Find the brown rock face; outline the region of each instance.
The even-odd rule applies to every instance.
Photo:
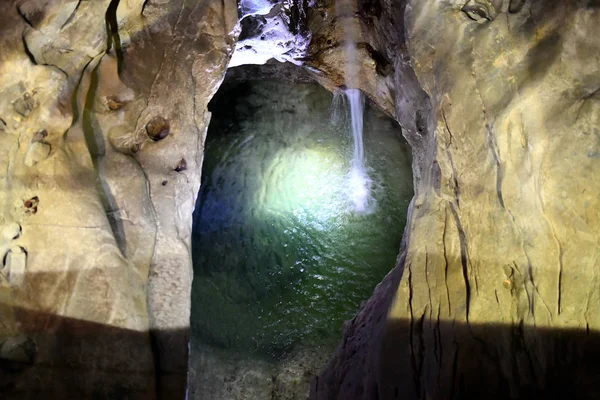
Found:
[[[191,277],[190,237],[194,199],[198,190],[203,141],[209,117],[205,106],[221,81],[235,41],[236,2],[194,1],[26,1],[3,1],[0,8],[2,24],[0,39],[0,205],[1,252],[0,291],[0,391],[5,399],[138,398],[181,398],[185,397]],[[188,169],[175,168],[182,159],[187,160]]]
[[[600,372],[596,359],[600,345],[599,327],[598,239],[600,235],[599,203],[595,195],[600,189],[600,166],[597,155],[600,148],[600,37],[594,34],[600,21],[599,6],[587,1],[458,1],[379,2],[380,14],[373,26],[364,23],[363,29],[382,37],[378,30],[400,28],[395,44],[389,41],[387,48],[395,48],[395,113],[415,151],[415,196],[399,264],[347,328],[345,338],[329,368],[313,384],[314,399],[474,398],[596,398]],[[408,66],[415,72],[417,80],[412,80]],[[428,97],[418,95],[422,87]]]

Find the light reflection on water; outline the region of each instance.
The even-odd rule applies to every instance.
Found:
[[[356,312],[361,302],[369,297],[374,287],[394,265],[405,221],[406,210],[413,193],[409,148],[400,138],[400,131],[388,119],[368,108],[365,115],[364,145],[375,207],[369,215],[355,214],[348,171],[351,170],[353,146],[347,113],[338,111],[337,119],[343,122],[334,126],[330,120],[332,95],[317,85],[270,81],[224,84],[210,106],[213,116],[206,143],[202,183],[194,216],[193,254],[194,270],[192,317],[193,340],[201,340],[214,345],[236,348],[276,357],[284,355],[296,344],[317,344],[338,339],[342,323]]]

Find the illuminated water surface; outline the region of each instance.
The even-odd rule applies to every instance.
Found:
[[[258,81],[244,83],[226,82],[209,107],[213,115],[206,142],[201,188],[194,215],[193,255],[194,267],[192,318],[193,340],[216,346],[277,358],[285,356],[297,345],[315,345],[340,340],[342,322],[351,318],[385,275],[395,264],[405,222],[407,206],[413,194],[410,152],[395,122],[366,106],[364,121],[364,155],[366,171],[371,181],[372,198],[368,212],[355,212],[356,178],[352,176],[353,143],[348,112],[345,101],[337,101],[336,119],[332,122],[332,95],[320,86],[277,81]]]

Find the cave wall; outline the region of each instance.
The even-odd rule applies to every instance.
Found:
[[[185,398],[192,270],[190,253],[191,217],[200,180],[203,143],[210,116],[205,107],[222,80],[238,34],[236,2],[226,1],[187,1],[101,0],[95,1],[33,0],[1,2],[0,13],[2,24],[0,40],[0,158],[1,168],[0,193],[3,261],[0,288],[0,390],[4,398]]]
[[[600,18],[598,3],[593,1],[470,1],[361,2],[358,7],[379,10],[374,25],[357,13],[365,37],[381,37],[385,49],[398,45],[394,60],[396,116],[415,152],[415,194],[398,264],[346,328],[344,339],[330,365],[313,384],[313,399],[464,398],[532,398],[552,396],[595,398],[600,371],[597,365],[599,288],[597,279],[600,218],[598,210],[600,127],[600,38],[595,34]],[[381,27],[392,32],[397,28],[394,42],[384,38]]]

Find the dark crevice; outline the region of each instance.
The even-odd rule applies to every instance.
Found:
[[[502,208],[505,208],[502,191],[503,171],[500,159],[499,153],[496,142],[493,135],[493,128],[486,124],[488,142],[491,152],[496,165],[496,190],[498,199],[500,204]]]
[[[385,77],[393,73],[393,65],[390,60],[379,51],[374,48],[368,43],[366,43],[365,46],[371,58],[375,61],[376,65],[376,72],[381,76]]]
[[[437,160],[434,160],[432,164],[431,171],[431,179],[432,185],[435,191],[438,196],[441,196],[441,184],[442,174],[441,169]]]
[[[461,249],[461,261],[463,276],[465,284],[466,296],[466,316],[467,322],[469,319],[470,304],[471,292],[471,288],[469,280],[468,271],[468,251],[467,247],[466,236],[460,220],[453,204],[454,203],[450,203],[450,208],[456,223],[459,236],[460,245]]]
[[[500,204],[502,208],[505,208],[502,191],[503,171],[503,170],[500,164],[498,163],[497,167],[496,186],[497,197],[498,197]]]
[[[104,155],[104,147],[102,143],[95,133],[93,127],[94,123],[91,110],[92,110],[98,85],[98,67],[100,62],[98,59],[98,62],[93,68],[90,75],[90,82],[85,99],[82,120],[83,118],[83,130],[85,141],[93,161],[96,165],[98,157]]]
[[[529,280],[533,288],[533,289],[544,306],[549,315],[550,319],[552,319],[552,315],[548,307],[540,293],[534,279],[533,267],[531,263],[528,258],[528,274]],[[513,261],[513,265],[517,266],[516,262]],[[534,298],[535,300],[535,296],[531,296]]]
[[[111,0],[106,12],[107,36],[108,40],[107,47],[107,54],[113,49],[117,59],[118,71],[119,75],[122,71],[123,55],[122,45],[118,30],[117,11],[118,5],[119,7],[120,0]]]
[[[292,1],[288,11],[290,32],[295,35],[297,35],[299,31],[300,27],[300,14],[298,5],[298,1]]]
[[[38,63],[35,58],[33,54],[31,52],[29,48],[25,37],[25,33],[23,33],[22,38],[22,40],[24,48],[25,53],[30,60],[34,65],[38,65]]]
[[[523,7],[525,3],[525,0],[510,0],[509,8],[509,12],[512,13],[518,13]]]
[[[557,238],[557,242],[559,250],[559,266],[558,285],[557,314],[560,315],[562,311],[562,289],[563,267],[563,254],[562,247],[560,243]]]
[[[22,18],[24,19],[27,24],[33,27],[33,24],[31,20],[31,17],[24,12],[21,7],[22,6],[18,6],[17,9],[17,11]]]
[[[446,115],[445,111],[443,107],[441,107],[441,110],[442,116],[444,120],[445,126],[448,132],[449,136],[449,142],[448,147],[451,145],[454,138],[451,130],[450,129]]]
[[[69,129],[65,132],[65,136],[69,132],[70,128],[74,126],[78,122],[80,114],[78,101],[79,99],[79,93],[81,89],[85,76],[85,72],[94,60],[95,59],[90,59],[87,63],[82,70],[83,71],[80,76],[76,84],[73,89],[73,92],[71,96],[71,100],[72,120]]]
[[[415,125],[419,135],[421,136],[425,133],[427,132],[427,124],[424,116],[421,110],[417,110],[415,116]]]
[[[454,193],[457,207],[460,209],[460,188],[457,177],[458,174],[455,167],[453,159],[452,154],[449,149],[445,149],[450,162],[452,169],[452,177],[454,185]]]
[[[144,0],[143,5],[142,3],[141,14],[143,17],[144,13],[144,12],[149,1],[150,0]]]
[[[238,39],[240,42],[246,39],[258,36],[261,32],[268,20],[263,16],[257,15],[255,16],[248,16],[242,19],[240,22],[241,31]]]
[[[449,264],[447,256],[446,242],[447,224],[447,218],[448,220],[447,211],[447,207],[445,210],[445,216],[443,233],[442,237],[443,247],[443,253],[445,264],[444,275],[445,273],[444,279],[446,290],[448,305],[448,315],[451,315],[451,305],[449,289],[448,284],[448,274]]]
[[[8,249],[4,255],[2,259],[2,265],[0,269],[0,270],[6,267],[8,257],[12,250],[10,249]]]
[[[124,228],[122,221],[119,214],[119,209],[116,201],[104,179],[102,172],[102,160],[105,154],[105,142],[97,120],[92,110],[96,97],[98,85],[98,70],[101,61],[99,60],[91,72],[89,87],[85,99],[84,107],[82,111],[82,128],[86,144],[94,165],[97,177],[96,182],[98,191],[114,237],[119,248],[124,256],[126,256],[126,246]]]
[[[380,0],[359,0],[359,7],[364,17],[370,17],[378,20],[381,16],[383,7]]]
[[[72,22],[75,17],[76,14],[81,3],[81,0],[77,3],[77,4],[72,12],[65,22],[63,24],[60,29],[62,30],[65,27]]]
[[[441,110],[445,125],[449,135],[449,142],[446,146],[446,153],[449,159],[452,169],[452,177],[454,185],[454,191],[457,207],[460,208],[460,189],[458,181],[458,174],[455,167],[451,151],[450,152],[450,147],[454,138],[449,126],[444,108],[442,106]]]

